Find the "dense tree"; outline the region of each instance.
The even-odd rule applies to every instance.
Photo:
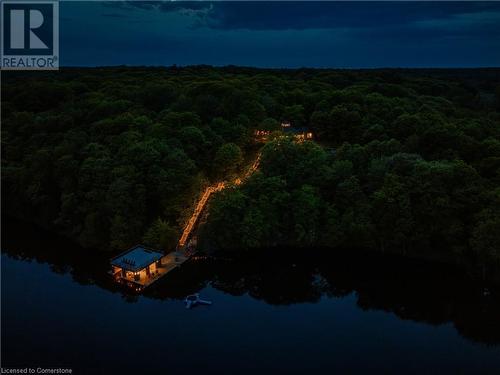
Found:
[[[304,110],[303,106],[298,104],[299,105],[287,106],[283,109],[282,119],[284,122],[288,122],[292,124],[296,127],[301,127],[305,125],[305,119]]]
[[[236,144],[232,143],[226,143],[219,148],[216,153],[214,161],[214,169],[222,176],[236,171],[243,161],[242,156],[242,151]]]
[[[260,130],[272,131],[276,131],[281,129],[280,127],[280,123],[276,120],[273,118],[265,118],[261,123],[259,127]]]
[[[156,221],[155,220],[145,234],[143,239],[145,244],[154,248],[159,249],[166,250],[174,248],[177,242],[179,234],[177,230],[167,222],[159,217]]]
[[[495,189],[484,193],[484,199],[486,199],[489,205],[476,214],[471,241],[472,248],[479,258],[480,262],[485,266],[490,265],[500,265],[500,188],[496,187]]]
[[[361,136],[363,131],[361,128],[362,121],[361,117],[357,111],[350,110],[344,105],[338,105],[333,107],[329,114],[329,121],[330,125],[326,130],[326,137],[338,143],[345,141],[357,141]]]
[[[403,70],[393,71],[271,70],[230,67],[62,69],[58,72],[2,73],[2,193],[4,210],[64,234],[86,246],[121,249],[143,240],[153,247],[172,249],[184,214],[189,211],[203,185],[226,179],[257,151],[252,137],[255,129],[275,131],[261,151],[261,169],[241,185],[218,194],[210,206],[207,225],[200,238],[215,248],[236,250],[284,246],[348,248],[359,247],[460,261],[477,261],[486,266],[499,263],[499,223],[498,190],[500,182],[499,69],[469,70]],[[283,121],[313,129],[315,141],[300,142],[279,132]]]
[[[388,247],[400,247],[403,252],[409,247],[413,238],[413,230],[415,223],[412,214],[410,193],[405,183],[404,178],[393,174],[387,174],[381,188],[374,193],[373,198],[373,215],[380,247],[383,250]]]

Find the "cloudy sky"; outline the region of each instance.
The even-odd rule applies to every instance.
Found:
[[[500,2],[263,2],[144,2],[140,1],[112,2],[66,2],[60,2],[60,49],[61,65],[69,66],[134,65],[189,65],[196,64],[257,66],[262,67],[343,67],[347,68],[374,67],[465,67],[500,66]]]

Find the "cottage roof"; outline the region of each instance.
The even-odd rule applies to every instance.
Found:
[[[138,245],[119,255],[111,260],[111,265],[135,272],[140,270],[155,262],[163,257],[162,253],[158,252],[148,249],[141,245]]]
[[[309,131],[307,128],[303,127],[285,127],[284,129],[283,127],[283,132],[288,133],[297,134],[301,133],[305,133]]]

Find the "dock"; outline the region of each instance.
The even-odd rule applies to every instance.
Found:
[[[165,255],[156,251],[148,249],[142,245],[138,245],[119,255],[111,260],[112,270],[110,273],[118,283],[124,284],[129,287],[137,291],[141,291],[172,271],[180,266],[189,259],[192,253],[186,250],[178,250]]]

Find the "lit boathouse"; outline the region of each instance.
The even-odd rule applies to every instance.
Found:
[[[111,259],[112,272],[111,272],[116,281],[124,283],[133,288],[140,290],[149,285],[170,270],[169,265],[174,265],[165,258],[164,254],[147,248],[141,245],[138,245]]]

